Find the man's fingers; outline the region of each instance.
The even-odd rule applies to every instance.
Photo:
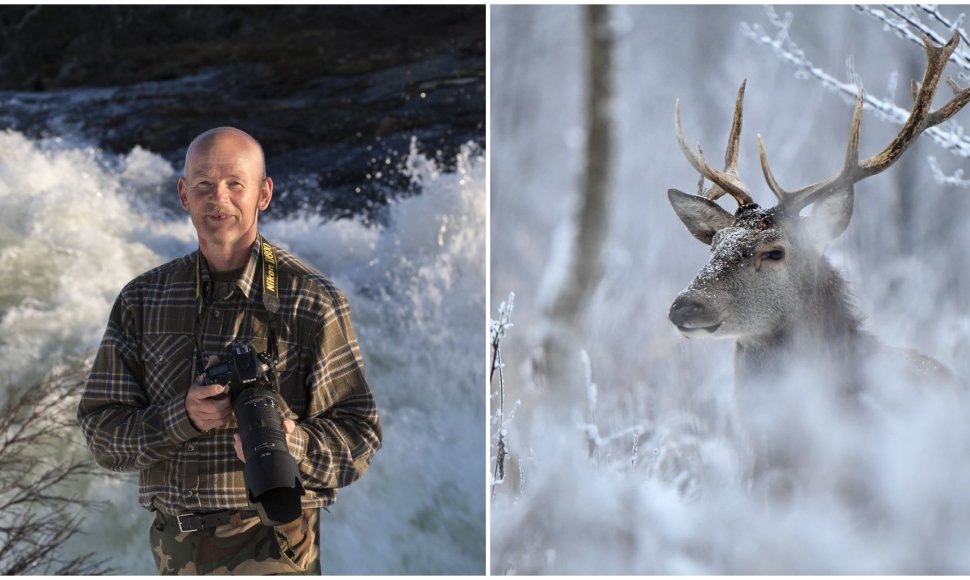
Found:
[[[197,400],[209,399],[220,395],[225,391],[225,387],[219,384],[203,385],[198,383],[190,387],[188,394],[188,397]]]
[[[242,448],[242,444],[241,437],[239,433],[235,433],[233,437],[234,447],[235,452],[238,458],[245,464],[245,459],[244,452]]]
[[[230,401],[227,396],[221,396],[225,390],[224,386],[216,384],[208,385],[203,385],[197,382],[188,388],[185,400],[185,408],[191,422],[198,430],[205,431],[226,425],[232,413]]]

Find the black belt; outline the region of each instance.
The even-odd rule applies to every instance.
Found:
[[[257,517],[258,513],[254,510],[226,510],[209,513],[197,513],[187,512],[175,515],[166,514],[160,511],[156,511],[156,522],[165,527],[177,527],[180,532],[192,532],[202,530],[213,530],[219,526],[229,523],[237,516],[239,521]]]

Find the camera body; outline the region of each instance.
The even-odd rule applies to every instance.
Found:
[[[254,504],[263,524],[271,526],[280,525],[295,520],[302,512],[301,497],[305,492],[296,462],[289,453],[283,423],[283,413],[278,400],[278,390],[273,379],[273,357],[266,352],[257,353],[250,344],[237,344],[229,355],[205,370],[203,384],[221,384],[227,387],[236,418],[245,458],[244,477],[250,502]]]
[[[275,393],[274,387],[268,376],[273,357],[266,352],[258,353],[248,344],[235,345],[230,355],[226,358],[221,357],[218,363],[207,368],[204,372],[205,376],[204,385],[221,384],[228,387],[230,396],[234,401],[242,387],[251,386],[270,390]]]

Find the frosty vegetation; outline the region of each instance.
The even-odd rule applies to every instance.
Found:
[[[500,303],[499,310],[499,318],[490,322],[490,337],[492,354],[489,377],[490,384],[496,384],[497,376],[497,390],[491,395],[491,432],[491,448],[494,452],[491,458],[492,466],[491,470],[492,476],[490,484],[491,492],[491,499],[494,500],[496,487],[505,481],[506,464],[508,457],[507,426],[512,420],[519,403],[506,415],[504,365],[501,354],[501,341],[512,326],[511,315],[514,308],[514,293],[510,293],[507,302]]]
[[[765,17],[760,7],[617,7],[612,15],[618,36],[616,181],[601,282],[580,321],[582,350],[575,359],[586,391],[564,403],[533,355],[545,329],[535,290],[550,258],[563,248],[547,246],[553,232],[571,220],[584,160],[582,14],[579,8],[498,6],[492,10],[492,304],[515,291],[515,328],[494,341],[506,310],[493,323],[493,349],[501,345],[502,374],[492,381],[492,472],[502,442],[505,475],[493,479],[491,562],[493,574],[829,574],[970,573],[964,539],[970,531],[970,426],[965,419],[970,408],[963,391],[909,384],[895,366],[866,369],[894,395],[889,403],[860,418],[808,378],[811,361],[793,362],[775,386],[739,393],[733,382],[733,345],[728,341],[684,341],[665,318],[672,300],[707,261],[707,250],[684,230],[663,197],[667,187],[689,188],[698,178],[677,149],[673,128],[673,100],[680,98],[698,113],[687,133],[702,143],[723,143],[735,91],[742,78],[749,81],[740,173],[753,185],[760,173],[753,136],[760,131],[776,148],[771,168],[789,184],[814,182],[838,170],[852,110],[820,87],[816,73],[793,76],[792,62],[767,60],[738,26]],[[970,280],[961,251],[969,242],[970,196],[934,179],[934,173],[959,178],[962,132],[951,122],[943,142],[924,138],[889,172],[856,187],[856,213],[846,233],[825,254],[850,284],[868,330],[893,346],[914,347],[942,361],[965,383],[970,345]],[[801,44],[822,71],[857,53],[847,86],[855,96],[855,77],[882,78],[879,66],[918,63],[896,74],[906,82],[924,63],[922,49],[882,32],[883,23],[845,6],[793,7],[791,17],[769,12],[768,22],[784,23],[789,55]],[[751,480],[752,433],[793,459],[792,467]],[[899,127],[872,119],[868,99],[860,148],[872,151]],[[945,39],[950,28],[927,11],[922,21]],[[571,405],[579,420],[565,421],[548,409],[555,404]],[[518,401],[512,422],[499,401]],[[940,17],[961,24],[960,16],[940,8]],[[925,163],[932,146],[942,168]],[[758,38],[772,36],[749,24]]]

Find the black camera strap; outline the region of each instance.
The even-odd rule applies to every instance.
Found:
[[[273,246],[267,242],[260,233],[256,241],[260,250],[262,279],[261,288],[263,305],[269,315],[267,349],[273,360],[271,370],[274,382],[277,382],[276,366],[279,361],[278,339],[280,299],[278,287],[279,283],[276,252]],[[197,310],[195,320],[195,332],[198,372],[205,366],[205,362],[202,358],[204,350],[202,340],[203,315],[206,306],[201,283],[202,258],[201,249],[197,252],[196,267],[196,296]]]
[[[280,302],[278,288],[278,281],[277,262],[275,250],[260,234],[256,242],[260,245],[262,260],[262,298],[263,304],[269,315],[269,334],[267,347],[274,361],[272,368],[274,380],[276,376],[276,366],[279,360],[278,346],[277,342]]]

